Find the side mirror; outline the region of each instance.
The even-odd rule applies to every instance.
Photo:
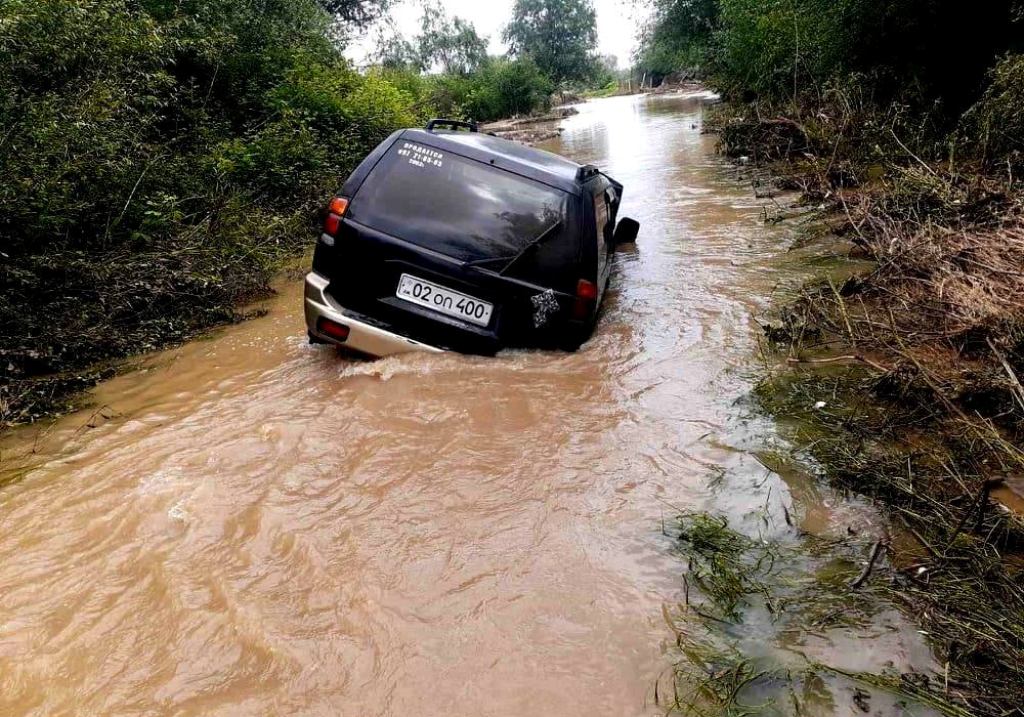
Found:
[[[640,224],[636,220],[629,218],[623,218],[618,223],[614,231],[613,240],[615,245],[632,244],[636,241],[640,228]]]

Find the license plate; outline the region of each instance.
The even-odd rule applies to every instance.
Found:
[[[485,326],[489,323],[493,310],[492,304],[407,274],[402,273],[395,296],[412,303],[432,309],[437,312],[481,326]]]

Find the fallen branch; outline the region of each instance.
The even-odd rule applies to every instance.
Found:
[[[979,526],[983,520],[986,505],[989,499],[992,490],[1003,485],[1003,479],[991,479],[984,482],[975,500],[964,514],[962,518],[947,543],[946,552],[952,546],[959,535],[963,530],[971,516],[977,515],[977,522]],[[976,532],[981,529],[976,526]]]
[[[874,543],[868,563],[857,579],[850,584],[850,590],[858,590],[867,580],[870,576],[879,557],[888,547],[884,541],[879,540]]]
[[[801,359],[793,357],[787,359],[787,363],[795,365],[808,364],[829,364],[854,361],[865,364],[883,373],[887,373],[892,370],[880,364],[859,354],[852,354],[828,358],[814,359]]]
[[[890,128],[890,132],[897,143],[901,148],[915,160],[928,172],[933,176],[938,177],[935,171],[925,162],[908,148],[900,139],[896,134],[895,131]]]

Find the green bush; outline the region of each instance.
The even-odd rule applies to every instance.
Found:
[[[991,82],[981,99],[965,116],[960,129],[961,140],[974,145],[987,157],[1001,157],[1016,154],[1018,164],[1024,151],[1024,54],[1009,55],[1001,60],[991,73]]]
[[[0,414],[31,417],[31,399],[17,400],[31,376],[71,369],[185,336],[196,329],[231,316],[235,301],[262,292],[276,261],[314,236],[315,211],[365,154],[395,128],[420,122],[413,93],[379,75],[362,76],[352,69],[329,38],[330,19],[315,0],[8,0],[0,5],[0,305]]]
[[[1023,18],[1019,0],[999,0],[973,5],[935,0],[899,0],[881,3],[874,0],[653,0],[655,11],[638,53],[639,69],[661,75],[699,63],[720,89],[732,99],[796,100],[813,103],[820,101],[831,85],[857,75],[878,104],[900,101],[916,112],[928,113],[948,130],[960,115],[979,98],[987,72],[1006,51],[1024,52]]]
[[[553,84],[529,57],[515,60],[493,59],[472,77],[472,83],[465,101],[464,110],[467,115],[477,120],[486,121],[529,113],[547,106],[550,96],[554,89]]]
[[[427,76],[424,81],[426,89],[423,104],[432,115],[443,117],[469,119],[470,115],[467,108],[467,102],[477,80],[476,76],[453,74]]]
[[[415,70],[392,68],[374,70],[369,77],[380,77],[401,91],[412,110],[412,114],[407,118],[411,124],[420,124],[431,117],[444,117],[458,119],[470,119],[485,122],[533,112],[547,107],[554,86],[531,59],[510,60],[501,58],[490,58],[476,72],[465,74],[457,73],[422,75]]]

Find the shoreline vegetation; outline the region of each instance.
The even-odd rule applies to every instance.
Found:
[[[707,83],[725,98],[708,119],[724,153],[764,182],[798,194],[795,206],[781,209],[765,221],[817,216],[810,226],[802,220],[799,243],[804,253],[834,254],[836,245],[849,262],[822,272],[765,322],[767,374],[753,396],[759,409],[776,418],[805,466],[839,488],[868,496],[885,509],[892,538],[878,542],[862,583],[890,586],[891,595],[922,628],[945,670],[943,675],[858,676],[925,701],[943,714],[1024,715],[1024,519],[1020,512],[1024,490],[1024,72],[1024,9],[1018,2],[998,2],[974,9],[938,2],[887,4],[855,2],[838,5],[817,0],[769,3],[750,0],[658,0],[639,57],[654,73],[698,65]],[[707,714],[732,714],[742,687]],[[961,37],[986,38],[961,52]]]
[[[578,94],[616,81],[615,61],[596,55],[596,15],[588,0],[517,0],[502,36],[511,50],[505,57],[487,56],[487,39],[435,0],[423,2],[421,32],[411,39],[396,34],[386,20],[392,0],[10,0],[0,4],[0,305],[0,430],[73,410],[85,389],[118,371],[123,358],[184,341],[209,328],[246,318],[238,308],[271,293],[270,281],[285,261],[307,249],[316,235],[319,212],[356,164],[392,131],[442,117],[488,121],[547,112],[558,93]],[[378,33],[370,65],[357,69],[344,53],[351,42],[372,32]],[[572,41],[564,41],[564,28],[572,28]]]

